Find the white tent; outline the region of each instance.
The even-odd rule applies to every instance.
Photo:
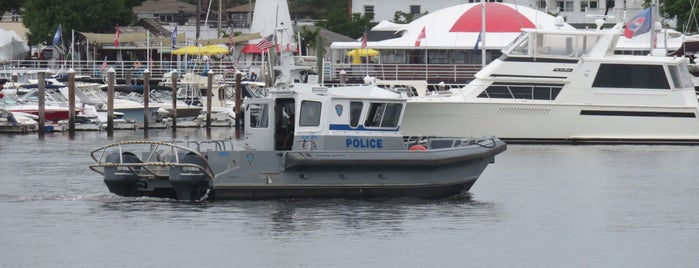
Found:
[[[0,62],[12,60],[21,60],[25,59],[29,52],[29,48],[23,40],[15,31],[11,31],[0,29]]]
[[[421,40],[420,44],[421,49],[453,49],[474,48],[481,30],[481,17],[482,11],[480,3],[470,3],[457,5],[438,10],[421,17],[408,24],[399,24],[382,22],[372,29],[378,31],[394,31],[402,34],[401,37],[375,42],[368,42],[367,47],[378,49],[408,49],[415,48],[415,42],[423,28],[425,29],[425,38]],[[486,6],[486,37],[485,48],[490,49],[500,49],[504,47],[520,34],[522,28],[536,28],[551,29],[556,28],[556,18],[544,12],[527,7],[504,3],[488,2]],[[331,45],[331,49],[351,49],[360,47],[362,42],[335,42]],[[561,29],[574,29],[569,24],[562,24]]]

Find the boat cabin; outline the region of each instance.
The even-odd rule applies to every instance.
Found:
[[[295,84],[295,90],[270,92],[267,97],[245,99],[245,134],[246,146],[258,150],[369,150],[406,149],[399,128],[407,96],[376,87],[360,86],[337,88],[328,88],[306,84]]]

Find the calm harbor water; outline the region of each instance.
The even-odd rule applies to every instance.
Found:
[[[403,198],[365,201],[336,199],[328,200],[231,201],[207,203],[191,203],[149,198],[121,198],[108,193],[98,174],[88,170],[90,150],[110,142],[142,138],[140,132],[122,131],[108,141],[105,132],[79,132],[72,141],[65,133],[49,134],[41,141],[34,135],[0,135],[0,267],[333,267],[696,267],[699,262],[699,176],[697,170],[698,146],[634,146],[512,145],[489,166],[470,192],[459,196],[437,200]],[[184,129],[177,132],[178,137],[204,138],[205,130]],[[167,130],[151,131],[151,139],[165,140],[171,136]],[[211,134],[215,138],[231,137],[230,129],[218,129]]]

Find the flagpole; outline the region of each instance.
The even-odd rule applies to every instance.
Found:
[[[486,4],[483,0],[481,3],[482,7],[482,15],[481,13],[482,18],[481,23],[482,23],[481,32],[481,38],[482,42],[481,51],[482,56],[481,57],[481,61],[482,68],[485,68],[486,64],[486,50],[485,46],[486,36]]]

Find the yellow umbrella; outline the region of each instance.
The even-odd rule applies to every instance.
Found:
[[[225,47],[218,45],[208,45],[201,48],[201,54],[206,55],[224,55],[229,53],[229,49]]]
[[[366,48],[357,48],[359,49],[354,49],[347,52],[347,56],[353,56],[351,57],[360,56],[364,57],[369,56],[378,56],[380,52],[374,49]]]
[[[346,55],[352,57],[352,64],[360,64],[361,62],[361,57],[365,57],[378,56],[380,52],[374,49],[364,48],[357,48],[359,49],[354,49],[347,52]]]
[[[171,54],[180,55],[188,54],[191,55],[196,55],[200,54],[202,50],[201,49],[200,47],[193,45],[188,46],[184,47],[171,51]]]

